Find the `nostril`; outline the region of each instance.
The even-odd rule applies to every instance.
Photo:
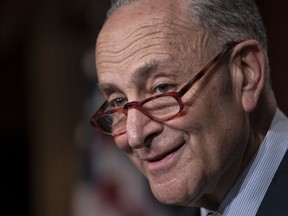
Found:
[[[149,148],[151,144],[153,139],[158,135],[160,134],[160,132],[156,132],[151,134],[150,134],[145,138],[144,143],[145,147]]]
[[[140,148],[146,145],[147,146],[155,136],[157,136],[163,130],[163,126],[162,123],[161,123],[154,121],[138,110],[136,109],[130,109],[128,112],[126,126],[126,130],[128,138],[128,142],[131,148]]]

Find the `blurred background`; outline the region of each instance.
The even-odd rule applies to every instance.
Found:
[[[1,76],[0,80],[1,108],[0,135],[1,151],[1,211],[7,215],[38,216],[148,216],[190,215],[186,208],[166,207],[155,201],[148,188],[147,183],[122,154],[117,151],[109,138],[98,135],[89,124],[89,119],[102,99],[97,90],[94,62],[94,53],[95,39],[105,18],[105,14],[110,4],[108,0],[0,0],[0,64]],[[279,1],[259,0],[258,2],[268,31],[272,72],[272,80],[279,107],[288,115],[288,93],[287,84],[288,78],[287,61],[288,39],[287,13],[288,5],[287,1]]]

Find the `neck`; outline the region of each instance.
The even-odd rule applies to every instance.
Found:
[[[273,118],[275,114],[277,106],[276,100],[272,91],[269,91],[269,93],[265,92],[263,93],[255,110],[251,113],[249,115],[250,133],[249,142],[244,156],[242,165],[239,174],[240,176],[242,173],[251,161],[265,137],[273,120]]]
[[[276,100],[272,91],[269,92],[264,95],[262,95],[256,108],[250,115],[250,123],[252,131],[251,132],[252,136],[254,136],[254,140],[260,145],[267,133],[271,124],[276,111],[277,105]]]

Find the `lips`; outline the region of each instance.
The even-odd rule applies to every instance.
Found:
[[[147,159],[145,160],[151,163],[159,161],[163,159],[173,153],[179,150],[184,144],[182,144],[177,147],[173,149],[168,151],[168,152],[158,155],[150,159]]]
[[[150,173],[154,175],[158,175],[164,172],[167,172],[171,168],[179,161],[180,155],[181,150],[184,145],[184,143],[182,143],[182,144],[176,147],[165,152],[149,158],[145,159],[144,162],[145,166]]]

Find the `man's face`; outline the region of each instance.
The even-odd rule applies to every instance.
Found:
[[[136,109],[129,109],[127,119],[127,133],[114,137],[117,147],[123,150],[138,168],[147,178],[155,196],[163,203],[185,205],[199,205],[203,202],[210,200],[217,202],[223,197],[239,173],[248,138],[247,119],[243,111],[238,93],[234,87],[234,82],[228,69],[229,60],[210,77],[200,81],[183,96],[184,109],[180,116],[164,123],[157,122],[152,120]],[[211,41],[208,35],[202,30],[192,25],[186,13],[186,7],[182,1],[169,1],[165,0],[155,1],[144,0],[132,4],[118,10],[109,18],[98,37],[96,52],[96,62],[99,84],[107,100],[111,101],[120,98],[126,102],[142,100],[151,96],[169,91],[177,91],[182,87],[221,50],[220,46],[211,46]]]

